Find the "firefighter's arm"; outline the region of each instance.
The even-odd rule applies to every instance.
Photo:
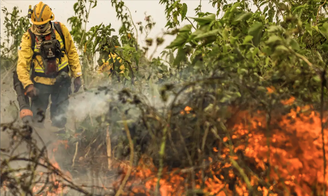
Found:
[[[30,65],[32,58],[33,54],[33,50],[31,48],[31,39],[28,32],[27,32],[23,34],[20,45],[18,51],[18,61],[16,70],[17,72],[18,78],[22,84],[24,88],[25,89],[28,85],[33,84],[30,77]]]
[[[63,34],[65,38],[66,51],[67,51],[68,62],[71,69],[72,75],[75,78],[81,76],[82,76],[81,64],[80,64],[79,60],[79,56],[77,52],[77,50],[74,44],[74,42],[71,35],[69,31],[65,25],[61,23],[61,26]]]

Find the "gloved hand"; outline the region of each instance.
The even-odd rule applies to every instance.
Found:
[[[74,93],[75,93],[79,90],[82,85],[81,77],[78,77],[74,79]]]
[[[32,97],[37,96],[38,93],[36,92],[38,92],[36,88],[35,88],[33,84],[29,85],[26,89],[25,94],[26,95],[32,98]]]

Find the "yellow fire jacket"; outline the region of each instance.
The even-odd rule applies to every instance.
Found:
[[[18,53],[17,73],[19,79],[23,85],[24,88],[33,83],[31,79],[30,73],[31,67],[31,61],[34,53],[31,47],[31,39],[28,31],[23,34]],[[57,66],[59,71],[68,66],[69,66],[71,73],[69,73],[72,77],[76,78],[77,77],[82,76],[81,66],[79,60],[79,56],[78,54],[72,38],[67,28],[64,24],[60,23],[63,35],[65,37],[66,53],[61,59],[61,64]],[[37,55],[33,60],[35,72],[40,73],[44,73],[43,66],[43,62],[41,56]],[[32,79],[37,83],[48,85],[53,85],[57,79],[51,78],[36,76]],[[64,46],[63,41],[59,33],[55,30],[56,38],[59,41],[62,49]],[[38,51],[39,47],[37,43],[35,43],[34,51]]]
[[[122,59],[118,56],[115,54],[111,53],[107,56],[109,57],[105,62],[105,59],[102,59],[103,64],[98,68],[98,73],[110,72],[110,71],[113,67],[113,63],[116,63],[114,62],[119,61],[120,64],[122,64]]]

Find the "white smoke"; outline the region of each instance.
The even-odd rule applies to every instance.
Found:
[[[67,116],[72,117],[76,120],[80,121],[84,119],[89,115],[94,116],[102,115],[108,111],[108,104],[110,100],[111,96],[110,94],[105,94],[105,92],[101,91],[99,93],[93,92],[84,92],[80,94],[70,97],[69,102],[69,106]]]

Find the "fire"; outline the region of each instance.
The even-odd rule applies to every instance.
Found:
[[[138,167],[134,168],[131,174],[134,180],[130,181],[125,185],[128,187],[132,187],[132,192],[136,193],[143,193],[147,195],[153,195],[153,191],[155,191],[156,184],[158,180],[157,176],[157,171],[154,165],[150,161],[144,162],[144,160],[140,160]],[[183,185],[184,179],[181,173],[172,171],[171,174],[167,175],[160,179],[160,194],[167,196],[175,196],[184,195],[184,190]],[[124,169],[125,172],[129,166],[129,165],[122,163],[120,165],[114,166]],[[114,187],[118,187],[120,185],[120,181],[116,183],[114,183]],[[164,169],[164,173],[167,173],[167,169]],[[131,193],[127,195],[133,195],[135,195]],[[145,179],[147,179],[146,181],[145,183]],[[128,194],[121,194],[126,195]]]
[[[180,111],[180,113],[181,115],[188,114],[192,111],[192,108],[188,106],[187,106],[183,109],[185,110]]]
[[[199,190],[207,194],[222,196],[239,195],[248,196],[250,189],[266,196],[291,195],[305,196],[313,195],[313,188],[322,194],[324,186],[328,186],[328,177],[324,175],[324,168],[320,113],[312,111],[310,106],[293,108],[287,115],[273,114],[269,125],[264,112],[258,111],[253,115],[246,111],[242,111],[234,116],[234,124],[228,127],[229,133],[224,137],[218,140],[218,146],[212,146],[216,157],[209,157],[205,160],[206,166],[203,170],[191,168],[169,170],[165,167],[159,180],[157,176],[158,171],[150,157],[144,156],[139,162],[138,166],[131,168],[129,164],[125,162],[118,164],[114,162],[113,167],[120,168],[123,172],[120,180],[113,184],[116,189],[121,185],[125,176],[130,175],[125,185],[125,192],[121,195],[134,195],[139,192],[149,196],[154,195],[158,181],[160,185],[159,194],[165,196],[185,195],[187,190]],[[56,186],[55,190],[46,190],[46,196],[58,195],[67,191],[54,175],[53,180]],[[56,153],[58,145],[68,146],[67,141],[58,141],[51,152]],[[196,176],[193,184],[186,181],[191,172]],[[286,105],[290,105],[296,101],[295,97],[281,102]],[[51,162],[57,169],[61,169],[52,153]],[[193,108],[186,106],[183,114],[188,114]],[[41,187],[35,186],[33,190],[35,194]],[[326,134],[324,144],[328,144],[328,134]],[[268,89],[268,93],[273,94],[274,90]],[[64,173],[71,178],[70,172]],[[328,155],[328,147],[325,151]],[[218,156],[220,161],[215,160]],[[130,168],[132,172],[128,175]]]
[[[219,153],[220,157],[229,161],[224,164],[213,161],[211,157],[207,158],[210,163],[208,169],[204,172],[211,173],[212,178],[207,178],[203,183],[200,172],[197,173],[195,188],[213,195],[249,195],[248,185],[245,181],[249,180],[249,186],[263,195],[268,195],[272,196],[284,194],[295,193],[299,196],[305,196],[312,195],[313,187],[321,193],[325,184],[328,188],[328,177],[324,177],[324,166],[321,133],[321,121],[320,114],[314,111],[310,111],[310,106],[304,106],[291,110],[289,114],[281,116],[280,114],[273,115],[269,128],[267,125],[266,118],[264,112],[258,111],[256,115],[251,115],[245,111],[240,113],[236,116],[235,123],[232,127],[231,136],[222,138],[223,142],[227,145],[219,152],[218,147],[213,148],[214,152]],[[147,195],[153,195],[157,181],[157,170],[154,165],[146,165],[141,161],[138,167],[134,168],[129,181],[125,186],[131,188],[133,192],[143,193]],[[185,182],[186,174],[178,170],[169,172],[164,168],[163,176],[160,180],[160,191],[161,195],[180,195],[185,194]],[[243,166],[240,171],[234,169],[233,159],[238,166],[239,161],[248,163],[248,167],[254,166],[252,168],[253,173],[249,173]],[[288,106],[295,101],[294,97],[281,102]],[[235,192],[231,191],[227,182],[231,182],[235,178],[234,186]],[[222,170],[230,168],[228,174],[223,175]],[[230,146],[229,140],[235,141],[233,146]],[[326,133],[325,138],[325,145],[327,144],[328,138]],[[237,152],[242,152],[244,158],[239,156]],[[274,93],[272,89],[268,89],[269,93]],[[185,112],[189,111],[190,107],[186,107]],[[245,176],[240,175],[242,172],[247,173]],[[121,165],[121,168],[127,168]]]
[[[258,169],[267,170],[269,174],[265,181],[276,182],[276,186],[270,188],[287,188],[289,191],[297,193],[298,196],[307,195],[311,195],[313,186],[322,193],[324,184],[328,185],[328,180],[327,175],[324,180],[324,166],[321,133],[321,121],[320,114],[314,111],[310,111],[311,106],[298,107],[287,115],[274,119],[266,134],[266,121],[264,113],[258,112],[258,116],[251,116],[245,112],[238,117],[238,119],[249,119],[252,124],[250,125],[246,123],[240,122],[234,125],[234,133],[237,140],[242,141],[247,141],[247,145],[243,144],[235,147],[234,151],[242,150],[245,156],[255,161]],[[295,101],[294,96],[288,100],[281,103],[289,105]],[[327,143],[328,138],[325,134],[325,146]],[[262,188],[263,194],[269,191]],[[245,189],[239,194],[246,194]],[[254,181],[255,177],[252,175],[252,181]],[[326,154],[328,152],[326,147]]]
[[[68,145],[68,141],[66,140],[57,140],[54,145],[53,150],[54,154],[58,149],[59,144],[60,145],[64,145],[64,146],[66,150],[69,146]]]
[[[38,191],[40,191],[43,185],[37,185],[33,187],[33,192],[36,194],[36,196],[45,196],[43,195],[50,196],[55,196],[63,194],[68,192],[67,188],[65,188],[59,180],[58,176],[57,176],[54,174],[53,173],[51,177],[50,181],[51,180],[53,184],[53,188],[49,188],[47,187],[42,193],[38,194],[37,195]],[[52,165],[55,168],[63,173],[65,177],[67,177],[70,181],[72,178],[71,174],[67,171],[62,170],[59,165],[55,158],[54,153],[56,153],[59,145],[64,145],[65,149],[69,148],[68,147],[68,141],[60,140],[59,140],[55,143],[54,143],[52,151],[53,153],[49,152],[51,153],[49,158]],[[44,176],[43,172],[39,172],[40,176],[42,177]]]
[[[323,175],[323,157],[321,135],[321,124],[320,115],[315,112],[311,112],[310,115],[306,115],[300,114],[300,117],[296,117],[301,108],[297,108],[296,111],[294,110],[289,114],[283,117],[280,122],[276,122],[280,128],[273,126],[271,127],[270,147],[267,146],[267,140],[264,134],[257,131],[262,127],[254,123],[251,129],[254,134],[248,136],[248,146],[241,146],[240,148],[244,150],[246,156],[254,159],[260,169],[267,169],[265,165],[269,163],[270,167],[270,178],[277,180],[284,178],[286,185],[294,190],[299,195],[309,195],[311,192],[311,185],[317,184],[318,188],[322,188],[323,184],[327,184],[328,178],[324,180]],[[235,126],[240,136],[243,136],[247,130],[246,125],[240,124]],[[257,118],[260,122],[260,119],[264,125],[264,119]],[[326,135],[325,140],[325,145],[328,139]]]

